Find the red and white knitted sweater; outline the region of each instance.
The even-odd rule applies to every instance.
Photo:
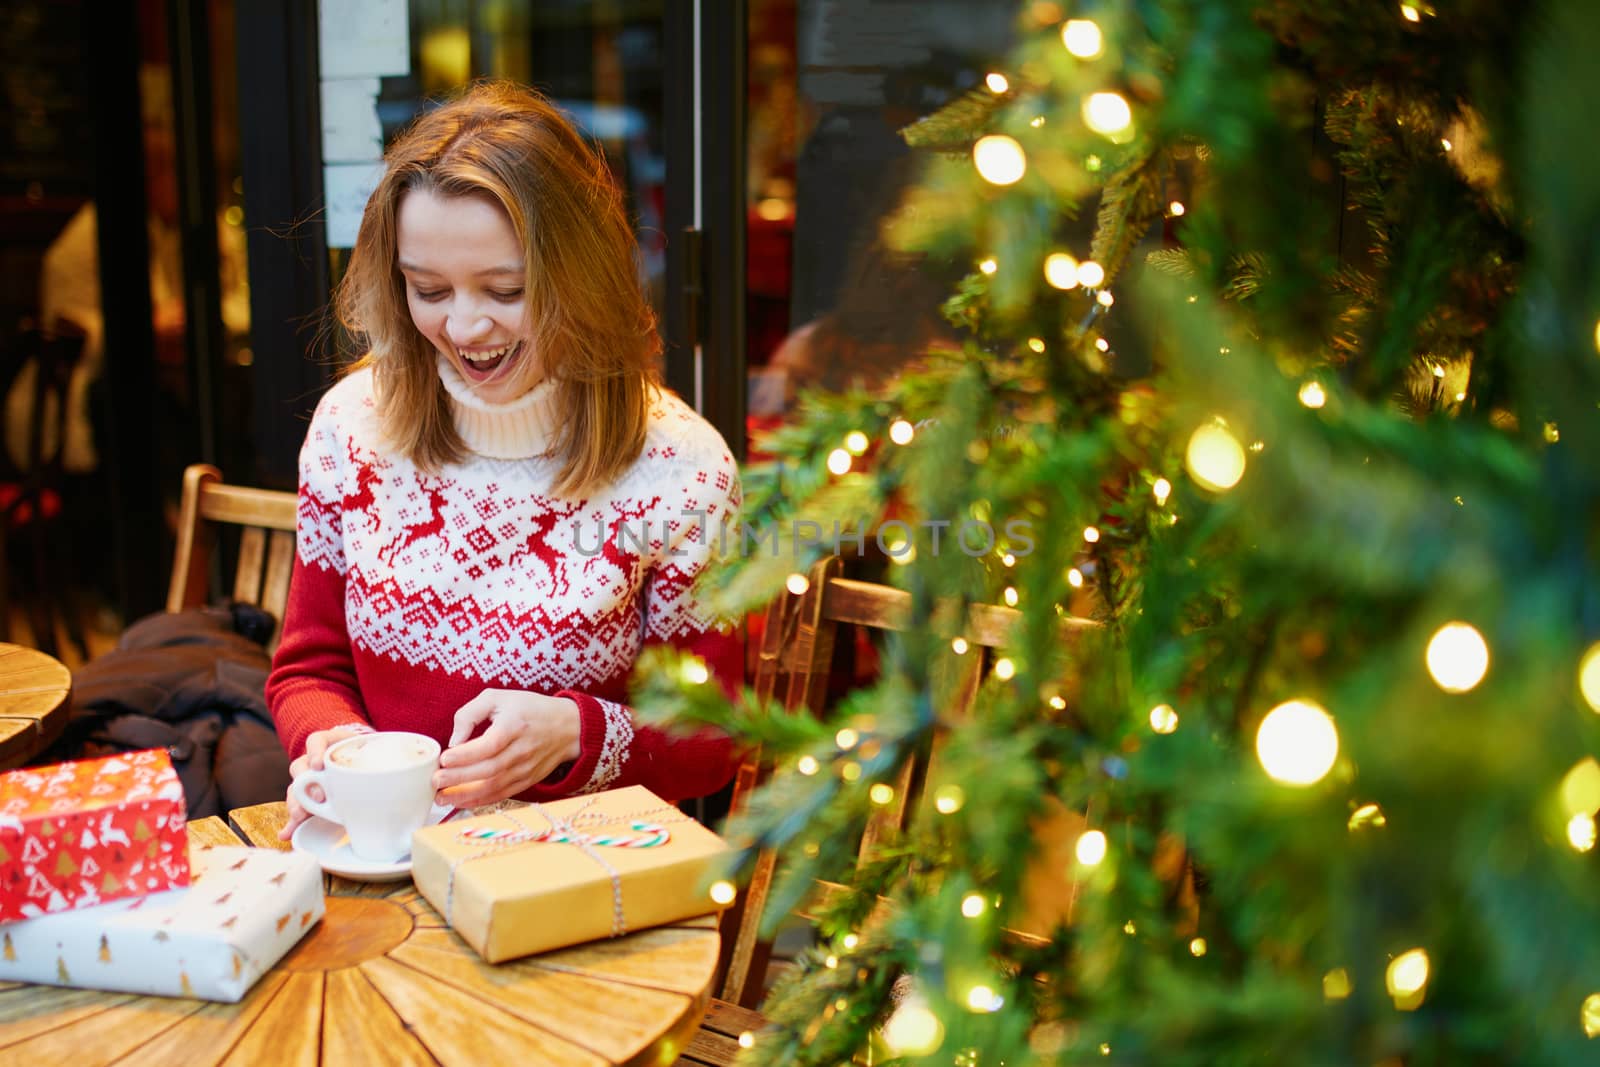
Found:
[[[448,742],[455,711],[485,688],[515,688],[572,698],[581,710],[581,755],[522,797],[546,799],[640,783],[668,800],[707,794],[722,786],[734,768],[731,742],[712,730],[682,737],[636,723],[624,700],[632,664],[645,643],[666,643],[699,655],[730,690],[740,682],[743,652],[733,633],[716,625],[693,596],[693,581],[709,560],[720,524],[739,508],[737,467],[721,435],[675,395],[661,391],[652,402],[644,451],[610,489],[578,502],[549,495],[558,465],[542,455],[560,416],[545,385],[508,404],[485,404],[444,361],[440,364],[458,428],[472,453],[465,461],[429,476],[384,445],[376,414],[371,370],[351,374],[329,390],[317,408],[301,452],[295,571],[266,698],[290,758],[302,754],[309,733],[343,724],[369,723],[377,729],[415,731]]]

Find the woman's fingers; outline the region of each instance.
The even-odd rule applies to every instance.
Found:
[[[496,707],[496,691],[486,689],[458,709],[454,716],[453,727],[447,748],[452,749],[466,741],[480,724],[491,717]]]

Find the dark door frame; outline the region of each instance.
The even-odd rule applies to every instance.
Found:
[[[321,213],[323,205],[317,0],[237,0],[236,11],[240,141],[250,289],[255,471],[229,476],[271,487],[293,489],[297,484],[298,455],[310,413],[333,378],[335,362],[326,328],[330,293],[328,248]]]

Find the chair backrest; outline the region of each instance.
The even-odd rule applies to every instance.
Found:
[[[173,612],[208,602],[212,552],[221,527],[238,527],[238,553],[231,592],[232,599],[260,606],[281,622],[287,598],[294,557],[297,498],[293,492],[252,488],[224,484],[220,470],[208,464],[194,464],[185,469],[175,552],[166,609]],[[268,650],[276,648],[277,629]]]
[[[904,631],[911,614],[911,594],[880,584],[843,578],[843,560],[831,556],[812,566],[803,592],[786,591],[769,608],[753,681],[757,695],[791,709],[804,707],[819,715],[825,710],[830,672],[841,627],[861,627],[871,631]],[[724,944],[720,999],[750,1007],[759,1005],[770,947],[758,933],[776,869],[777,853],[766,850],[758,856],[751,878],[733,907],[723,914]],[[964,629],[965,652],[949,648],[940,663],[949,721],[958,721],[970,715],[995,649],[1005,647],[1022,617],[1016,609],[989,605],[970,605]],[[882,837],[904,827],[921,802],[931,766],[936,767],[941,746],[938,737],[927,753],[904,766],[893,803],[878,808],[864,831],[860,854],[864,859]],[[737,774],[730,810],[737,814],[768,771],[758,752],[746,761]],[[819,882],[819,899],[844,888]],[[1068,627],[1094,625],[1087,620],[1071,619]]]

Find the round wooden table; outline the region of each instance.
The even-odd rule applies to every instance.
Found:
[[[327,877],[327,916],[236,1005],[0,982],[0,1061],[43,1066],[212,1065],[473,1065],[503,1063],[597,1067],[673,1064],[687,1045],[706,1010],[720,943],[714,915],[497,965],[484,964],[407,881],[377,885]],[[245,843],[282,849],[275,835],[287,817],[281,802],[234,811],[229,817],[244,841],[215,817],[189,824],[190,848]]]
[[[44,652],[10,643],[0,643],[0,770],[17,767],[36,755],[57,738],[65,727],[71,688],[71,673],[64,665]]]

